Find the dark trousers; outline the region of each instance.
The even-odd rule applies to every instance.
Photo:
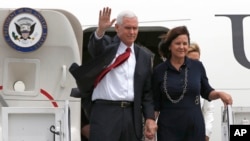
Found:
[[[133,118],[133,110],[132,106],[124,107],[119,106],[121,105],[103,102],[94,102],[92,109],[91,117],[90,122],[90,137],[89,141],[140,141],[136,136],[135,134]]]

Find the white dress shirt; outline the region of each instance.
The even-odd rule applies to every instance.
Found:
[[[134,74],[136,62],[135,57],[133,44],[131,47],[131,52],[129,58],[122,64],[113,69],[109,72],[106,74],[93,91],[92,100],[93,101],[97,99],[109,100],[118,101],[134,101]],[[112,64],[119,55],[125,52],[126,48],[125,44],[121,42],[115,57],[111,64]]]

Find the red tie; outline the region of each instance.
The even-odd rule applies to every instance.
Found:
[[[130,55],[131,49],[129,46],[124,53],[118,56],[113,64],[103,70],[96,79],[94,85],[95,88],[96,86],[101,80],[111,69],[116,67],[120,65],[128,59]]]

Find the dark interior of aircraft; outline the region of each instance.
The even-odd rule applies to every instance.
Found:
[[[147,48],[155,54],[154,61],[154,67],[162,61],[159,55],[158,50],[158,45],[160,41],[160,40],[159,36],[166,33],[169,29],[164,27],[154,27],[151,26],[147,27],[139,27],[139,31],[136,43],[143,46]],[[93,31],[97,28],[93,27],[91,28],[89,28],[83,31],[83,37],[82,62],[83,63],[90,59],[90,56],[87,50],[87,46],[89,38],[89,37]],[[114,36],[116,33],[114,29],[115,28],[111,28],[105,33],[111,36]]]

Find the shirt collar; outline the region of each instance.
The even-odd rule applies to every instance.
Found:
[[[184,67],[190,68],[191,62],[190,64],[190,59],[187,57],[186,56],[184,62],[181,67],[182,68],[186,68]],[[172,65],[169,60],[167,60],[165,61],[167,68],[168,69],[175,69]]]
[[[124,53],[127,48],[127,46],[122,42],[121,41],[118,49],[118,54],[120,54]],[[134,53],[134,43],[130,46],[131,50],[131,53]]]

